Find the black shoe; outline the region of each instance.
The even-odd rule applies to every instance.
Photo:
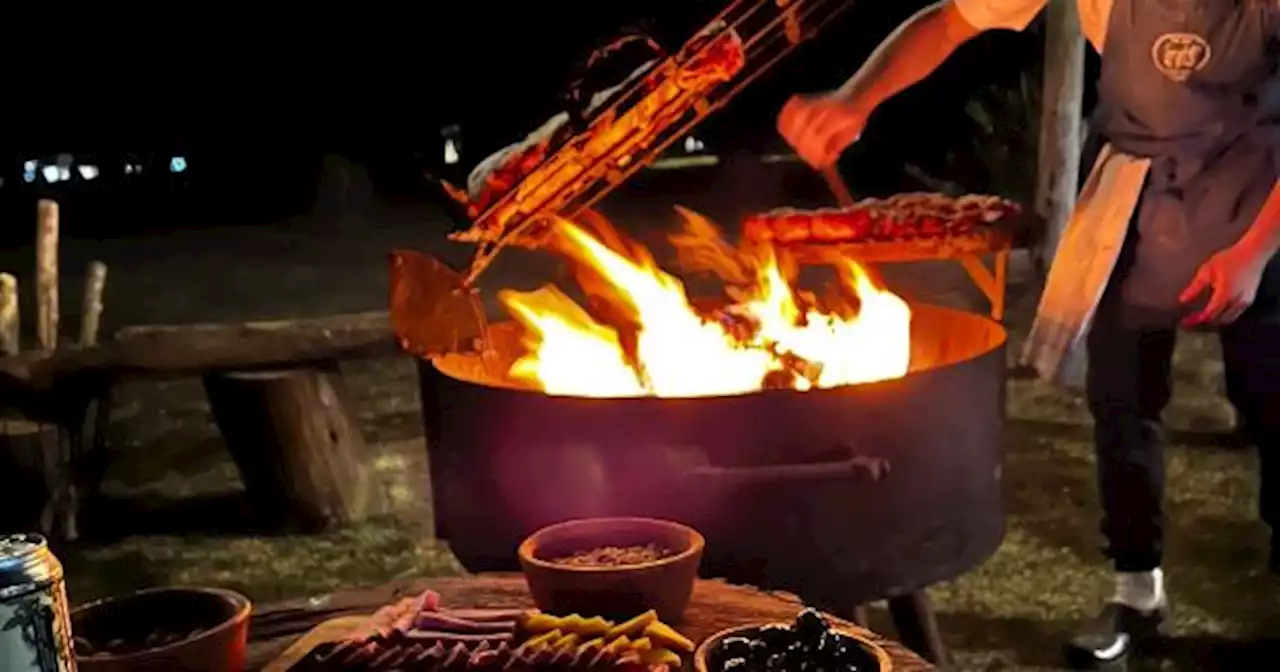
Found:
[[[1069,640],[1065,647],[1067,662],[1073,669],[1098,669],[1124,660],[1138,642],[1158,635],[1158,628],[1167,613],[1164,607],[1145,612],[1117,603],[1108,603],[1097,618],[1083,625],[1078,633]]]

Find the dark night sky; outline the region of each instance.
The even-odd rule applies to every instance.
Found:
[[[61,16],[58,33],[0,31],[17,57],[5,64],[7,116],[0,121],[0,159],[15,171],[21,160],[60,152],[180,154],[192,157],[192,163],[246,184],[254,179],[245,162],[264,167],[259,173],[296,174],[297,203],[311,197],[317,156],[334,150],[391,166],[404,182],[421,182],[415,151],[439,156],[441,126],[462,123],[467,164],[521,137],[559,109],[557,100],[575,65],[599,42],[638,22],[673,47],[726,5],[727,0],[545,0],[541,2],[449,1],[432,14],[422,5],[359,7],[260,16],[228,9],[214,16],[154,17],[122,32],[120,16],[107,29],[80,15]],[[857,165],[864,175],[897,174],[905,161],[925,163],[972,144],[972,125],[963,110],[972,93],[991,83],[1012,82],[1041,56],[1037,36],[1003,33],[980,37],[927,82],[879,111],[858,149]],[[788,95],[837,86],[899,22],[927,3],[923,0],[854,0],[854,6],[708,121],[697,133],[714,151],[778,147],[773,118]],[[0,192],[0,206],[25,213],[35,195],[23,186],[17,203],[13,188]],[[284,188],[280,182],[264,180],[260,185],[238,187],[252,199]]]
[[[721,0],[656,0],[504,2],[452,0],[434,15],[418,4],[390,10],[343,6],[342,14],[258,20],[235,16],[217,17],[229,26],[221,30],[193,18],[179,25],[147,24],[156,33],[147,37],[88,32],[58,41],[58,49],[35,49],[26,67],[9,66],[10,90],[26,90],[30,99],[50,102],[17,109],[25,124],[0,135],[0,149],[91,144],[97,146],[217,142],[329,145],[399,145],[420,138],[434,142],[441,124],[455,120],[506,142],[549,115],[574,63],[597,41],[641,20],[661,36],[685,36],[726,4]],[[926,3],[922,0],[855,0],[854,5],[814,42],[803,46],[733,108],[751,108],[745,116],[767,118],[791,91],[830,87],[848,75],[895,24]],[[1005,77],[1027,58],[1008,56],[1027,40],[1004,36],[984,40],[967,55],[983,67],[952,67],[929,86],[941,98],[962,94],[993,78]]]

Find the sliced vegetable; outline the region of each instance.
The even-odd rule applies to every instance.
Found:
[[[614,626],[606,633],[606,639],[612,640],[624,635],[632,637],[641,635],[649,624],[659,621],[655,610],[649,610],[629,620]]]
[[[692,653],[696,648],[693,642],[670,626],[659,621],[655,620],[646,625],[643,631],[643,635],[649,638],[661,646],[688,653]]]

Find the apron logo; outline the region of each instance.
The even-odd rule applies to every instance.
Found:
[[[1208,42],[1198,35],[1187,33],[1169,33],[1158,38],[1152,48],[1152,59],[1157,69],[1168,78],[1176,82],[1185,82],[1195,72],[1204,68],[1211,58],[1212,50]]]

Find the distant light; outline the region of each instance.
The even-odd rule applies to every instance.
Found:
[[[24,172],[33,173],[37,171],[38,167],[38,162],[34,160],[29,160],[24,162],[23,167]]]
[[[69,167],[58,167],[58,176],[60,181],[69,181],[71,177],[71,172]]]
[[[34,182],[36,178],[36,172],[33,170],[24,171],[23,178],[25,182],[30,183]]]
[[[187,162],[185,158],[180,156],[171,157],[169,168],[172,173],[179,173],[185,171],[187,167]]]
[[[51,165],[42,168],[41,172],[46,182],[55,183],[59,181],[59,170],[57,166]]]
[[[97,166],[85,164],[78,166],[78,171],[81,177],[85,180],[91,180],[99,176],[100,172]]]
[[[133,164],[133,172],[137,173],[141,173],[143,170],[143,166],[140,164]]]
[[[685,138],[684,144],[684,148],[687,153],[693,153],[701,151],[706,148],[705,147],[704,143],[692,136],[690,136]]]
[[[132,164],[125,164],[124,167],[124,171],[126,174],[130,174],[134,173]]]
[[[448,165],[452,165],[458,163],[460,158],[456,145],[453,139],[447,139],[444,148],[444,162]]]
[[[59,167],[70,167],[74,162],[74,157],[68,153],[61,153],[57,155],[55,162]]]

